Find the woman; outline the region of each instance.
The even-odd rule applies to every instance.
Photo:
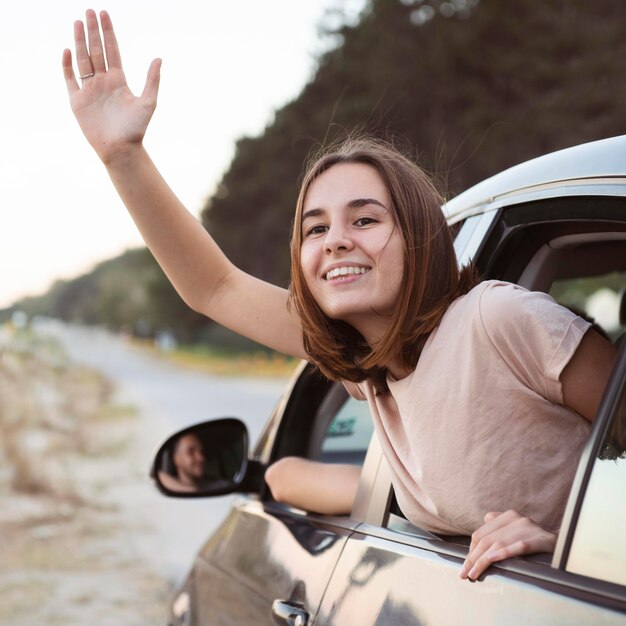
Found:
[[[441,200],[428,179],[416,166],[389,147],[370,141],[350,142],[314,163],[306,176],[298,202],[292,245],[292,293],[247,275],[231,264],[200,224],[187,212],[158,173],[141,143],[156,105],[160,60],[152,62],[143,93],[138,99],[128,91],[110,18],[101,12],[102,42],[96,13],[87,11],[87,40],[82,22],[75,23],[76,58],[81,86],[74,75],[70,50],[64,51],[63,67],[71,105],[84,134],[97,153],[156,259],[188,305],[236,332],[283,353],[313,360],[328,377],[343,380],[353,395],[368,400],[381,444],[391,467],[398,500],[407,517],[419,525],[439,532],[472,534],[471,548],[460,577],[474,579],[493,562],[519,554],[552,550],[575,460],[594,416],[614,358],[613,346],[588,329],[588,324],[545,297],[495,280],[477,285],[471,270],[458,271],[450,237],[439,208]],[[356,489],[358,469],[287,458],[270,467],[265,477],[276,499],[323,513],[349,513]],[[452,366],[459,375],[447,375]]]

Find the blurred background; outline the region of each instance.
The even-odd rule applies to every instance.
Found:
[[[160,102],[145,141],[156,163],[183,201],[210,230],[227,253],[242,269],[284,286],[289,276],[288,240],[299,177],[308,155],[323,143],[358,129],[395,140],[416,155],[450,196],[511,165],[546,152],[624,132],[626,24],[615,18],[622,6],[617,0],[544,2],[491,0],[327,0],[219,3],[111,2],[107,7],[114,19],[131,88],[140,92],[150,59],[160,55],[164,60]],[[68,1],[59,8],[43,2],[25,5],[2,0],[1,61],[6,86],[1,115],[0,174],[4,223],[0,231],[0,305],[5,319],[16,309],[146,334],[168,329],[181,342],[193,341],[211,334],[209,323],[187,311],[152,261],[98,161],[83,138],[69,108],[60,69],[61,50],[72,44],[72,21],[85,13],[83,3]]]
[[[245,416],[254,437],[295,364],[238,339],[185,307],[148,253],[99,162],[80,133],[69,107],[60,65],[62,49],[72,46],[72,23],[89,7],[78,1],[21,3],[0,0],[0,64],[4,87],[0,119],[0,351],[0,420],[4,444],[0,458],[1,529],[5,538],[0,559],[8,564],[0,581],[10,601],[0,608],[0,623],[81,623],[88,611],[92,623],[144,624],[160,620],[171,588],[181,579],[195,549],[224,513],[228,503],[174,503],[148,495],[146,471],[151,446],[177,426],[224,413]],[[560,148],[623,133],[626,104],[626,28],[619,0],[516,0],[278,0],[205,3],[109,0],[106,5],[115,25],[130,88],[140,93],[150,60],[164,58],[159,103],[145,141],[167,181],[238,266],[258,276],[286,287],[289,275],[288,241],[299,178],[308,156],[323,144],[359,130],[391,140],[417,157],[449,197],[513,164]],[[572,302],[603,301],[596,316],[610,330],[617,292],[596,294],[590,281],[569,287]],[[134,575],[125,585],[116,579],[124,568]],[[84,572],[98,570],[100,578],[89,579]]]

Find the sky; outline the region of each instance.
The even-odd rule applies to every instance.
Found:
[[[274,110],[295,97],[313,75],[317,53],[323,48],[316,29],[325,10],[340,5],[354,18],[362,7],[365,0],[230,0],[197,2],[164,0],[107,0],[103,7],[73,0],[63,2],[0,0],[0,69],[3,89],[0,109],[0,308],[8,306],[20,297],[42,293],[57,278],[72,278],[126,249],[143,243],[111,184],[102,165],[85,140],[71,112],[61,69],[62,50],[73,45],[73,21],[84,18],[86,8],[107,9],[114,23],[128,82],[134,93],[141,93],[150,61],[157,56],[163,59],[158,106],[144,143],[161,172],[188,209],[197,216],[232,158],[236,139],[244,135],[258,135],[271,120]]]

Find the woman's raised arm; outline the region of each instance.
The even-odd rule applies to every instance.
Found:
[[[257,279],[241,271],[230,262],[196,218],[188,212],[163,179],[143,147],[143,137],[156,106],[161,63],[158,58],[151,63],[144,90],[138,98],[129,89],[124,75],[118,46],[110,18],[106,12],[101,12],[102,39],[96,13],[90,9],[86,14],[87,36],[82,21],[75,22],[74,31],[78,77],[74,74],[70,49],[63,52],[63,69],[72,109],[85,136],[105,165],[116,188],[151,251],[181,296],[189,306],[236,332],[278,351],[295,356],[305,357],[299,319],[287,310],[287,291]]]

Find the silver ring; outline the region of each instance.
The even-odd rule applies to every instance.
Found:
[[[84,75],[79,76],[80,79],[83,80],[87,78],[92,77],[95,75],[95,72],[93,71],[89,73]]]

